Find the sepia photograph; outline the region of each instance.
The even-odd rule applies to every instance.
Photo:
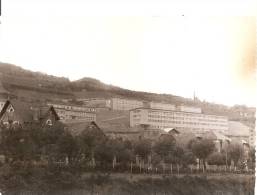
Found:
[[[185,2],[148,1],[126,1],[38,0],[1,0],[0,5],[0,195],[255,195],[256,138],[257,58],[257,37],[256,2],[250,0],[221,3],[195,1],[194,3]]]

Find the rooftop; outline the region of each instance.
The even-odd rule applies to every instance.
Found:
[[[249,136],[250,132],[250,127],[247,126],[240,122],[236,121],[229,121],[228,124],[228,131],[227,135],[230,136]]]

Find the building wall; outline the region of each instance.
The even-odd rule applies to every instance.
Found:
[[[43,124],[49,125],[53,125],[56,121],[56,118],[53,112],[51,111],[53,110],[49,110],[48,115],[40,122]]]
[[[47,103],[48,106],[52,106],[56,109],[60,109],[71,110],[75,111],[88,112],[96,112],[96,109],[91,107],[77,106],[65,104],[48,103]]]
[[[126,99],[116,98],[112,98],[111,101],[111,109],[114,110],[124,110],[122,111],[130,110],[136,108],[143,107],[144,105],[144,103],[142,101]]]
[[[70,120],[74,119],[75,120],[83,120],[87,122],[96,121],[96,113],[81,111],[66,110],[64,109],[55,108],[56,111],[58,115],[59,116],[61,121]]]
[[[256,140],[256,130],[254,128],[250,128],[250,132],[249,143],[251,146],[255,146],[256,142],[255,144]]]
[[[49,105],[53,106],[57,113],[60,118],[61,121],[65,122],[65,120],[82,120],[86,122],[96,121],[96,108],[82,107],[70,105],[56,104],[49,103],[48,105]]]
[[[5,124],[9,124],[9,121],[12,121],[14,123],[23,123],[23,122],[21,118],[16,112],[16,111],[13,107],[12,105],[9,105],[6,110],[6,111],[1,118],[1,123]]]
[[[130,126],[132,127],[143,124],[148,125],[153,128],[162,129],[170,127],[172,128],[193,130],[191,131],[196,132],[202,132],[212,130],[223,133],[226,133],[228,129],[228,121],[227,117],[221,116],[212,115],[208,115],[196,113],[173,111],[167,110],[153,109],[139,108],[130,111]]]

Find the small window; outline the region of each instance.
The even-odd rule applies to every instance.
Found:
[[[52,122],[49,118],[46,122],[47,125],[51,126],[52,124]]]
[[[8,111],[9,112],[14,112],[14,110],[12,106],[11,106]]]

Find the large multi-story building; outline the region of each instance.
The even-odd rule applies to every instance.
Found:
[[[112,98],[111,101],[111,109],[114,110],[119,110],[126,111],[136,108],[143,107],[144,104],[143,101],[141,101],[129,99],[116,98]]]
[[[131,110],[130,111],[130,126],[133,127],[138,125],[142,125],[151,128],[160,129],[169,128],[173,128],[187,130],[197,133],[200,133],[208,131],[213,131],[222,133],[226,134],[228,127],[228,119],[224,116],[210,115],[199,113],[197,109],[196,112],[175,111],[159,109],[141,108],[136,108]]]
[[[65,104],[49,103],[46,105],[52,106],[54,107],[59,117],[62,122],[66,122],[72,120],[89,122],[94,121],[96,121],[96,110],[95,108],[79,106]]]

